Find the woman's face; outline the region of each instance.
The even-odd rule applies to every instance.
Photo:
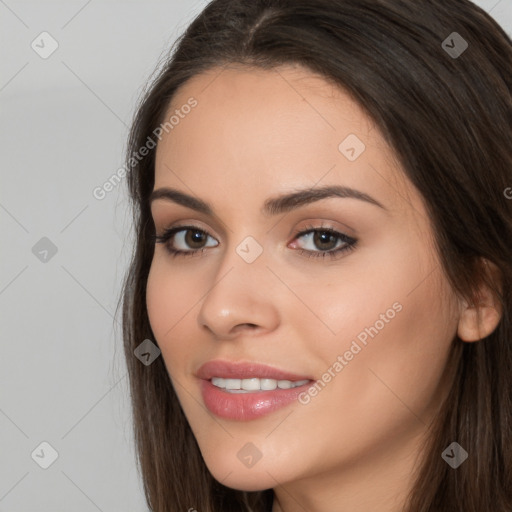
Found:
[[[156,245],[147,287],[147,305],[151,325],[176,392],[209,470],[223,485],[248,491],[284,486],[298,495],[328,482],[330,477],[365,475],[364,486],[374,474],[395,481],[397,474],[408,476],[420,442],[442,396],[441,378],[458,324],[457,299],[445,279],[432,242],[432,233],[421,197],[404,176],[378,129],[347,94],[304,69],[290,66],[267,71],[241,67],[207,72],[190,80],[175,97],[166,117],[178,115],[157,146],[154,190],[173,189],[209,205],[211,213],[160,193],[151,203],[157,236],[177,226],[193,226]],[[201,365],[214,360],[263,364],[295,375],[293,381],[311,380],[299,388],[239,393],[223,390],[197,375]],[[219,367],[202,377],[247,377],[246,383],[230,379],[227,387],[273,387],[282,376],[256,368],[242,368],[242,376]],[[287,201],[266,211],[267,201],[303,191],[304,197]],[[323,187],[347,187],[354,194],[322,194]],[[171,255],[168,248],[197,253]]]

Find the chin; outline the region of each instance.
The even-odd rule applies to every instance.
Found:
[[[222,481],[218,480],[214,474],[214,478],[220,482],[223,485],[230,488],[241,491],[248,491],[252,492],[265,490],[276,486],[276,480],[270,477],[268,474],[264,475],[259,475],[253,474],[248,471],[244,474],[237,474],[233,473]]]
[[[275,487],[276,481],[280,479],[272,471],[266,472],[267,467],[263,465],[261,459],[257,464],[251,468],[246,468],[237,458],[235,465],[230,461],[224,460],[208,461],[204,459],[208,469],[214,478],[220,483],[225,486],[236,490],[245,491],[260,491]]]

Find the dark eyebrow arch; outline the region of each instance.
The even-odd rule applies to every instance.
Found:
[[[367,194],[348,187],[336,185],[329,185],[324,187],[300,190],[284,195],[266,200],[262,209],[262,212],[268,215],[275,215],[288,212],[292,210],[300,207],[323,199],[335,197],[344,198],[352,198],[364,201],[386,210],[386,208],[378,201]]]
[[[351,188],[337,185],[330,185],[319,188],[307,189],[300,190],[266,200],[262,208],[262,213],[266,215],[275,215],[288,212],[292,210],[323,199],[335,197],[344,198],[353,198],[367,202],[385,210],[387,210],[380,202],[367,194]],[[209,216],[213,216],[214,212],[212,206],[208,203],[202,200],[175,189],[166,187],[162,187],[152,192],[149,199],[150,205],[154,200],[161,199],[166,199]]]

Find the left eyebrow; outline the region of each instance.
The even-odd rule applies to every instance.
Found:
[[[387,209],[378,201],[366,193],[348,187],[336,185],[330,185],[319,188],[309,189],[304,189],[272,198],[266,200],[261,210],[264,215],[275,215],[287,212],[317,201],[333,197],[344,198],[352,198],[367,202],[387,211]],[[203,200],[172,188],[167,187],[163,187],[153,191],[149,197],[150,205],[154,200],[163,199],[171,201],[209,216],[214,216],[214,209],[210,204]]]
[[[298,190],[298,191],[266,200],[262,209],[262,213],[269,215],[274,215],[287,212],[305,205],[324,199],[333,197],[344,198],[352,198],[367,202],[383,209],[387,210],[381,203],[369,195],[365,193],[348,187],[336,185],[330,185],[318,188]]]

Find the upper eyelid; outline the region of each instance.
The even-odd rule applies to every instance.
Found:
[[[318,215],[313,214],[306,222],[310,223],[315,222],[324,223],[324,222],[329,224],[327,228],[338,231],[350,237],[358,236],[356,230],[352,227],[340,221],[328,220],[322,217],[331,215],[323,212]],[[189,220],[185,220],[175,221],[181,223],[177,226],[173,225],[170,229],[175,228],[173,227],[190,226],[205,231],[209,234],[211,227],[203,227],[200,225],[202,221],[190,218]],[[151,218],[156,229],[158,224],[161,224],[161,230],[167,230],[166,226],[164,226],[169,224],[163,219],[159,220],[152,211]],[[222,226],[220,229],[214,228],[215,231],[219,232],[222,237],[228,232]],[[311,229],[321,229],[317,226],[312,226]],[[336,227],[336,224],[341,226],[343,227]],[[300,230],[300,231],[304,231],[305,228]],[[291,229],[289,233],[293,232]],[[317,220],[311,220],[309,219],[316,219]]]
[[[311,216],[311,218],[336,215],[335,210],[328,208],[324,210],[325,205],[323,203],[343,198],[354,199],[354,197],[361,199],[361,196],[367,197],[372,200],[368,200],[357,201],[378,206],[389,215],[389,210],[369,196],[363,193],[356,192],[355,196],[350,193],[346,195],[329,194],[325,195],[324,190],[341,188],[334,186],[330,186],[318,191],[323,196],[311,201],[307,201],[292,208],[285,208],[286,212],[282,213],[283,217],[289,214],[299,213]],[[228,231],[232,231],[220,217],[214,212],[204,212],[200,209],[196,209],[185,201],[186,205],[180,201],[175,201],[167,197],[166,193],[169,189],[174,193],[173,189],[164,188],[156,190],[156,197],[151,201],[150,208],[151,212],[150,216],[156,224],[155,212],[154,208],[161,203],[166,203],[192,210],[201,214],[199,218],[205,216],[207,223],[216,225],[214,229],[223,236],[227,234]],[[353,237],[357,236],[356,230],[352,227],[339,221],[334,222],[342,225],[341,231],[349,237]],[[310,208],[314,209],[311,212],[301,210]],[[280,213],[276,211],[271,215],[279,215]],[[352,190],[341,186],[342,190]],[[198,221],[190,220],[191,224]],[[178,193],[179,197],[184,194]]]

